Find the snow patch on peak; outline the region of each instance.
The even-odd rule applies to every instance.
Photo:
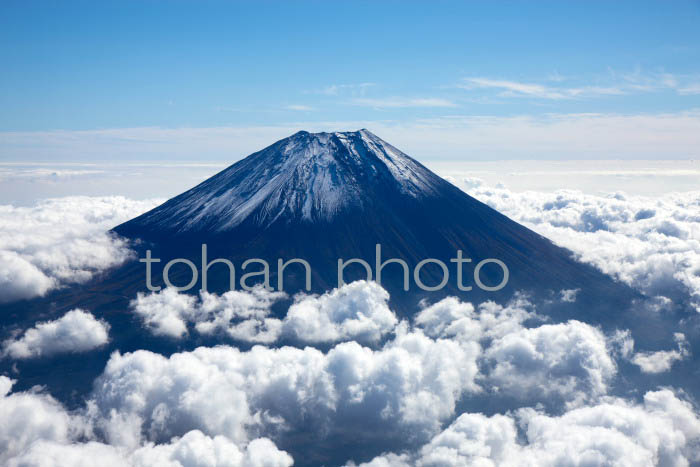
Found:
[[[363,141],[377,154],[387,167],[395,179],[402,182],[402,187],[406,189],[406,193],[417,196],[423,193],[434,191],[434,175],[411,158],[393,146],[379,138],[367,130],[364,129],[359,131]]]
[[[331,219],[346,207],[352,206],[361,207],[368,202],[369,192],[380,187],[416,198],[437,192],[439,178],[414,160],[367,130],[350,132],[310,133],[301,131],[266,148],[233,165],[203,183],[144,216],[143,221],[183,232],[202,229],[224,231],[232,228],[247,220],[264,227],[282,217],[313,222]]]

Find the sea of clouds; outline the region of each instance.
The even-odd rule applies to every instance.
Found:
[[[84,406],[71,412],[40,390],[11,393],[12,379],[0,376],[0,460],[8,465],[90,465],[96,454],[110,465],[220,466],[225,465],[291,465],[292,458],[274,443],[310,429],[316,442],[333,446],[339,435],[353,438],[370,432],[375,440],[395,447],[397,435],[403,437],[401,451],[383,453],[368,465],[461,465],[479,463],[505,465],[684,465],[700,459],[700,417],[686,396],[667,387],[645,393],[640,403],[607,394],[622,358],[633,358],[634,353],[618,353],[619,338],[580,321],[546,324],[527,301],[519,299],[504,307],[488,302],[477,306],[449,297],[422,310],[410,321],[397,322],[384,344],[362,345],[348,336],[325,352],[306,344],[273,347],[257,345],[246,352],[231,346],[203,347],[166,357],[146,350],[123,354],[113,353]],[[339,329],[346,321],[370,315],[376,303],[351,296],[376,293],[376,284],[359,282],[327,295],[342,294],[352,315],[333,323]],[[459,400],[477,396],[504,397],[521,402],[517,409],[500,414],[457,413]],[[332,309],[316,309],[332,322]],[[538,400],[561,408],[550,413]],[[9,353],[12,358],[27,358],[26,352]],[[23,337],[6,348],[22,348]],[[50,344],[38,344],[35,337],[34,348],[51,349]],[[85,351],[90,347],[82,344],[72,351]],[[329,337],[338,335],[335,329],[327,329]]]
[[[678,302],[687,301],[700,312],[700,191],[667,194],[653,198],[616,193],[599,196],[564,190],[548,193],[531,191],[513,192],[502,186],[486,186],[479,178],[465,178],[454,182],[468,193],[502,213],[576,253],[578,259],[591,264],[651,296],[656,296]]]
[[[11,205],[0,205],[0,304],[44,295],[49,291],[69,284],[84,283],[103,270],[120,264],[130,257],[131,252],[124,241],[108,233],[109,229],[157,205],[159,200],[136,201],[119,196],[115,197],[68,197],[43,200],[30,207],[18,207]]]
[[[537,307],[522,296],[503,306],[489,302],[471,304],[451,297],[422,307],[410,320],[402,320],[390,309],[388,293],[376,284],[359,281],[324,294],[289,297],[262,289],[192,296],[169,289],[133,297],[129,309],[155,337],[178,341],[194,334],[220,336],[249,344],[246,351],[227,344],[164,355],[144,350],[112,354],[84,404],[70,411],[40,387],[13,393],[12,386],[21,374],[0,376],[0,464],[12,466],[93,466],[98,458],[102,466],[290,466],[294,461],[284,447],[299,443],[341,450],[345,439],[369,441],[382,448],[373,459],[344,458],[338,465],[406,466],[483,465],[557,465],[684,466],[700,461],[700,414],[692,397],[673,387],[659,387],[634,397],[616,395],[611,391],[623,365],[634,365],[642,375],[668,372],[678,361],[693,358],[684,333],[675,334],[676,347],[655,351],[635,350],[633,335],[623,329],[610,333],[578,320],[556,323],[537,313]],[[700,193],[675,193],[652,199],[619,194],[595,196],[566,190],[554,193],[514,192],[471,179],[455,181],[473,196],[573,251],[577,256],[663,302],[685,303],[689,314],[700,310]],[[120,197],[72,197],[43,201],[31,207],[0,206],[0,297],[6,302],[39,296],[66,285],[83,282],[130,257],[128,245],[105,230],[152,207],[156,201],[135,201]],[[110,343],[110,326],[84,309],[75,309],[56,319],[38,323],[2,341],[1,358],[15,360],[88,352]],[[463,402],[473,400],[507,401],[503,411],[465,410]],[[276,317],[270,308],[284,297],[293,299],[285,318]],[[576,301],[576,291],[561,291],[561,301]]]

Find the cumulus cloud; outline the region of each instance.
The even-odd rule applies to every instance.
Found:
[[[85,422],[81,419],[68,414],[58,402],[49,396],[38,393],[24,393],[10,394],[14,381],[4,376],[0,376],[0,464],[6,465],[9,459],[20,454],[30,447],[34,442],[41,440],[64,443],[84,433],[86,426]]]
[[[634,351],[634,340],[629,330],[623,330],[617,329],[608,336],[607,339],[608,346],[612,355],[617,358],[629,359]]]
[[[0,302],[8,302],[44,295],[47,291],[66,284],[83,283],[89,280],[102,270],[121,264],[131,254],[125,242],[107,233],[110,228],[155,206],[155,201],[135,201],[120,197],[67,197],[42,201],[31,207],[17,207],[10,205],[0,205]]]
[[[521,298],[504,307],[492,302],[483,303],[476,309],[469,303],[462,302],[455,298],[447,298],[419,312],[415,319],[416,325],[424,329],[428,335],[454,339],[476,341],[483,347],[481,377],[489,386],[491,391],[525,399],[545,395],[550,398],[556,396],[571,403],[605,394],[607,390],[607,384],[616,374],[617,368],[603,333],[590,325],[574,320],[557,324],[545,324],[535,327],[525,327],[528,321],[532,323],[543,319],[530,309],[531,305]]]
[[[531,304],[521,297],[517,297],[506,306],[499,305],[493,302],[485,302],[479,305],[476,310],[472,303],[462,301],[454,297],[448,297],[440,301],[424,308],[414,318],[414,323],[428,335],[435,338],[453,338],[461,341],[468,340],[494,339],[522,329],[525,322],[529,320],[539,321],[544,318],[537,315],[532,308]]]
[[[394,329],[398,321],[395,315],[388,307],[389,294],[374,282],[358,281],[319,295],[298,294],[289,308],[283,320],[271,316],[271,305],[286,297],[285,293],[266,290],[261,285],[250,291],[230,291],[220,295],[203,292],[197,297],[181,293],[171,288],[148,294],[139,293],[131,303],[132,310],[143,319],[144,323],[154,334],[177,338],[188,336],[188,324],[192,324],[197,333],[209,335],[219,332],[239,341],[270,344],[284,337],[295,342],[310,343],[330,343],[351,340],[367,343],[378,343],[382,337]]]
[[[617,462],[626,451],[633,465],[684,465],[700,441],[700,421],[690,405],[667,390],[649,393],[642,404],[606,396],[608,387],[617,370],[613,357],[632,358],[632,338],[625,330],[606,337],[596,328],[577,321],[553,324],[545,321],[523,297],[503,306],[489,301],[476,306],[451,297],[423,307],[412,323],[390,321],[392,337],[366,346],[354,341],[341,342],[328,349],[255,346],[246,352],[229,346],[203,347],[166,356],[143,350],[125,354],[114,352],[82,409],[72,415],[42,393],[9,394],[11,381],[0,378],[0,389],[6,400],[27,400],[40,421],[53,416],[58,422],[50,422],[13,439],[19,427],[0,435],[6,437],[7,465],[41,465],[48,458],[68,459],[72,465],[86,465],[97,456],[107,465],[171,465],[175,467],[234,465],[291,465],[292,459],[274,443],[298,443],[298,433],[313,433],[313,440],[332,450],[346,445],[347,440],[370,436],[375,444],[390,443],[409,449],[424,444],[418,451],[389,453],[364,464],[373,466],[494,464],[515,466],[523,459],[533,459],[537,465]],[[204,322],[227,332],[234,315],[244,320],[268,315],[270,292],[260,288],[244,296],[218,296],[184,297],[166,290],[149,297],[153,308],[181,307],[172,336]],[[323,324],[311,330],[313,336],[331,322],[335,340],[343,322],[358,320],[371,336],[357,310],[365,317],[370,308],[385,318],[387,295],[377,286],[361,281],[323,296],[299,296],[296,302]],[[488,416],[469,412],[453,419],[460,400],[503,393],[532,408]],[[562,401],[569,410],[550,415],[537,402]],[[317,318],[325,307],[332,307],[340,317]],[[168,325],[153,325],[155,329],[170,329]],[[18,418],[15,409],[5,411]]]
[[[113,357],[101,383],[120,375],[109,387],[99,386],[86,416],[69,413],[50,397],[36,392],[9,394],[13,381],[0,376],[0,460],[8,466],[52,466],[58,458],[64,466],[89,466],[97,457],[104,466],[134,466],[160,465],[176,467],[255,466],[292,466],[292,458],[268,439],[256,437],[248,442],[250,426],[235,427],[239,422],[231,419],[233,413],[245,407],[259,411],[248,421],[275,424],[288,423],[295,417],[308,423],[318,412],[308,410],[316,401],[341,402],[360,410],[370,391],[382,391],[377,385],[403,368],[404,375],[416,371],[414,366],[397,365],[363,389],[345,385],[344,391],[355,395],[350,401],[342,391],[333,396],[331,379],[320,383],[312,374],[320,375],[317,367],[301,375],[301,367],[289,368],[295,356],[287,355],[283,362],[275,359],[260,369],[250,362],[224,363],[239,351],[230,348],[196,349],[201,365],[191,362],[175,371],[161,372],[157,362],[166,363],[169,359],[146,352]],[[535,465],[644,465],[684,466],[699,459],[697,453],[700,446],[700,419],[690,404],[668,390],[647,392],[640,404],[616,398],[607,398],[593,405],[575,408],[560,415],[549,415],[538,409],[526,408],[505,414],[486,415],[466,412],[414,452],[384,454],[361,466],[521,465],[524,460]],[[134,426],[153,440],[184,428],[184,433],[165,441],[156,441],[107,432],[109,444],[96,438],[90,423],[95,423],[98,432],[119,418],[123,421],[131,417],[140,419]],[[245,391],[250,404],[239,403],[229,406],[238,397],[228,398],[220,383],[237,383],[238,388],[250,385]],[[318,355],[296,361],[308,363],[319,355],[319,351],[294,349],[298,357],[309,351]],[[238,368],[238,374],[222,379],[223,366]],[[417,390],[414,395],[422,411],[430,407]],[[259,347],[248,353],[262,352],[261,359],[269,358],[271,350]],[[200,388],[212,391],[208,401],[206,392],[194,388],[213,376],[213,381]],[[236,441],[225,434],[206,433],[207,430],[243,436]],[[147,426],[139,426],[148,412],[147,405],[152,409]],[[252,387],[255,379],[266,384],[263,388]],[[339,344],[347,351],[357,343]],[[201,425],[203,429],[186,429],[186,425]],[[404,398],[417,388],[405,388]],[[302,397],[281,402],[295,393]],[[125,362],[132,369],[122,372]],[[199,378],[194,384],[188,384],[188,379]],[[362,378],[355,369],[354,379]],[[409,426],[412,418],[401,421]],[[182,354],[170,358],[189,358]],[[371,364],[366,376],[373,374]],[[415,348],[415,342],[403,348]],[[210,353],[222,351],[218,357]]]
[[[174,438],[171,442],[157,445],[149,443],[133,451],[120,447],[93,441],[88,442],[67,444],[41,440],[33,443],[27,451],[9,460],[8,467],[44,467],[48,465],[58,465],[68,467],[91,467],[95,465],[95,459],[99,459],[99,465],[105,467],[286,467],[293,465],[293,458],[284,451],[279,450],[271,440],[264,438],[255,439],[242,449],[223,436],[208,437],[198,430],[194,430],[179,438]]]
[[[130,304],[133,311],[142,318],[145,326],[155,335],[177,338],[184,337],[188,333],[186,321],[192,313],[196,298],[186,294],[180,294],[175,288],[167,288],[158,292],[147,294],[139,292],[134,300]]]
[[[2,267],[0,270],[0,288],[2,295],[0,302],[10,302],[26,298],[30,298],[36,296],[41,296],[56,285],[57,281],[53,278],[46,275],[37,267],[25,258],[13,251],[0,250],[0,260]]]
[[[468,193],[510,217],[574,252],[580,260],[593,264],[604,272],[612,275],[651,296],[663,296],[676,303],[690,302],[700,312],[700,192],[672,193],[654,199],[637,196],[627,196],[621,193],[597,196],[566,190],[549,193],[527,191],[518,193],[504,188],[475,184],[473,179],[467,179],[463,185]]]
[[[496,340],[486,351],[486,357],[494,365],[489,377],[496,389],[516,394],[520,397],[531,397],[536,394],[545,395],[557,394],[567,399],[582,399],[592,396],[606,394],[607,384],[617,372],[615,361],[609,355],[604,334],[597,329],[584,323],[573,320],[566,323],[545,325],[508,334]]]
[[[292,337],[305,342],[334,342],[351,339],[362,342],[377,342],[399,322],[388,306],[389,294],[380,286],[374,282],[356,281],[319,296],[315,295],[300,295],[289,309],[283,323],[284,332]]]
[[[113,355],[95,385],[91,402],[101,421],[98,427],[113,444],[136,446],[146,442],[162,442],[196,429],[210,436],[223,435],[237,443],[245,443],[251,435],[273,437],[310,429],[329,444],[339,436],[367,435],[367,426],[373,426],[373,438],[400,436],[402,442],[428,440],[453,414],[460,399],[495,389],[525,401],[544,395],[578,403],[604,396],[609,380],[616,374],[616,365],[608,353],[605,338],[599,330],[578,321],[527,328],[525,324],[541,324],[531,305],[520,297],[506,307],[489,302],[476,306],[449,297],[423,309],[413,323],[403,322],[393,326],[393,337],[376,349],[353,341],[338,343],[326,352],[313,348],[255,346],[248,352],[224,346],[177,353],[167,357],[146,351]],[[324,296],[298,297],[296,305],[310,299],[303,307],[311,307],[313,315],[331,304],[341,317],[329,322],[345,323],[347,312],[356,320],[355,308],[385,307],[386,293],[363,281]],[[327,325],[323,317],[320,329]]]
[[[666,350],[651,352],[639,352],[635,353],[631,360],[635,365],[639,366],[642,372],[647,373],[661,373],[670,370],[674,363],[685,358],[690,355],[689,347],[684,334],[680,333],[675,333],[674,337],[678,345],[678,350]]]
[[[412,467],[411,457],[407,454],[386,453],[369,461],[358,464],[351,460],[347,463],[345,467]]]
[[[161,466],[186,467],[289,467],[294,463],[291,456],[285,452],[278,449],[273,442],[266,438],[259,438],[252,441],[242,450],[228,439],[222,436],[208,437],[198,430],[194,430],[166,445],[155,445],[150,444],[135,451],[130,458],[130,464],[136,467]]]
[[[286,297],[286,293],[270,291],[260,286],[250,291],[230,291],[220,296],[214,294],[202,293],[200,298],[201,302],[195,309],[189,320],[195,323],[195,328],[199,333],[207,335],[220,331],[237,340],[259,343],[270,343],[276,341],[280,334],[282,325],[280,320],[270,316],[270,307],[278,301]]]
[[[537,315],[526,300],[518,298],[506,306],[487,301],[477,307],[454,298],[447,298],[424,308],[416,316],[413,324],[400,323],[387,305],[389,295],[374,282],[357,281],[322,295],[298,295],[283,320],[269,317],[270,306],[280,294],[259,288],[251,292],[229,292],[220,296],[203,293],[199,299],[167,289],[153,294],[140,296],[132,305],[154,332],[176,337],[186,336],[188,322],[199,332],[205,334],[219,330],[241,341],[275,343],[285,336],[288,342],[306,344],[348,342],[347,346],[337,345],[327,354],[313,355],[322,361],[341,358],[351,375],[364,374],[386,355],[400,355],[404,365],[412,365],[422,372],[434,371],[423,366],[423,349],[452,349],[455,358],[463,358],[468,384],[454,386],[455,394],[447,399],[454,401],[465,391],[480,391],[476,375],[493,391],[525,400],[544,394],[572,403],[606,394],[608,383],[618,370],[603,332],[579,321],[530,327],[525,325],[540,324],[544,318]],[[326,370],[325,377],[359,388],[360,382]],[[377,350],[373,350],[390,331],[396,336]],[[400,351],[410,344],[415,347],[410,358]],[[276,352],[292,355],[294,351],[286,347]],[[427,391],[423,395],[428,399],[436,397],[435,393]],[[434,364],[440,367],[444,362],[436,356]],[[253,358],[247,354],[236,354],[235,358]],[[405,402],[394,401],[392,411]],[[444,415],[431,417],[436,423]],[[357,341],[369,346],[363,348]],[[445,375],[435,374],[436,379]]]
[[[62,353],[86,352],[104,345],[110,340],[108,336],[109,326],[106,322],[97,319],[91,314],[79,309],[75,309],[68,312],[62,317],[52,321],[42,322],[27,330],[18,338],[10,339],[4,342],[2,355],[17,359],[22,359],[49,356]]]
[[[410,427],[415,436],[425,436],[439,427],[439,423],[453,413],[456,402],[464,392],[480,390],[474,381],[478,371],[476,360],[479,350],[476,344],[461,345],[450,340],[432,339],[419,332],[410,332],[404,329],[398,337],[376,351],[353,342],[339,344],[326,353],[310,347],[302,349],[290,347],[273,349],[257,345],[245,353],[230,347],[202,348],[165,357],[146,351],[113,355],[95,386],[93,402],[106,422],[101,425],[108,439],[120,444],[139,444],[143,432],[153,441],[168,439],[197,428],[209,435],[221,434],[237,442],[246,441],[249,432],[272,433],[314,428],[317,433],[327,433],[337,429],[347,432],[365,433],[368,425],[395,428],[400,425]]]
[[[634,355],[632,362],[639,367],[645,373],[660,373],[670,370],[674,362],[683,359],[684,355],[676,350],[671,351],[642,352]]]
[[[166,467],[286,467],[293,465],[293,459],[286,452],[279,450],[273,442],[265,438],[257,438],[243,445],[238,445],[222,435],[210,437],[197,430],[190,431],[165,443],[157,444],[150,442],[134,446],[107,444],[97,439],[92,429],[93,420],[85,414],[71,414],[50,396],[37,392],[10,393],[14,381],[0,375],[0,463],[13,467],[42,467],[50,465],[58,465],[66,467],[90,467],[99,459],[99,465],[107,467],[144,467],[156,465]]]
[[[572,303],[576,301],[576,298],[579,291],[580,293],[580,289],[567,289],[565,290],[561,290],[560,293],[560,297],[562,302]]]
[[[571,465],[668,466],[685,466],[698,459],[698,448],[700,441],[700,420],[689,403],[680,399],[669,390],[646,393],[642,404],[634,404],[624,400],[612,398],[597,405],[573,409],[559,416],[552,416],[531,408],[520,409],[512,414],[487,416],[477,413],[462,414],[452,424],[413,455],[385,454],[364,465],[400,467],[406,465],[429,466],[491,465],[512,466],[528,465],[547,466]],[[521,429],[524,436],[518,436]]]
[[[98,459],[100,467],[127,467],[129,464],[126,458],[126,454],[123,450],[113,446],[93,441],[84,443],[73,443],[69,440],[59,442],[42,439],[38,439],[29,446],[27,450],[7,460],[7,467],[92,467]],[[174,465],[180,467],[180,463]]]

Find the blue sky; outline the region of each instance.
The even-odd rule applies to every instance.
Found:
[[[25,0],[0,3],[0,160],[116,158],[115,146],[132,158],[218,159],[227,157],[226,140],[233,152],[252,150],[268,139],[295,129],[353,129],[364,126],[394,137],[398,146],[420,151],[422,156],[454,158],[479,152],[477,158],[488,158],[489,142],[512,138],[515,142],[530,128],[549,124],[563,143],[583,117],[582,131],[597,135],[597,128],[604,127],[609,134],[587,153],[579,146],[569,154],[561,144],[548,150],[540,143],[525,151],[494,146],[494,158],[601,158],[634,157],[633,153],[611,143],[617,133],[624,141],[637,128],[658,128],[657,119],[669,127],[651,140],[678,143],[667,152],[661,144],[638,158],[698,158],[693,131],[700,120],[700,2],[356,2],[232,2],[194,1],[34,2]],[[222,137],[215,151],[198,146],[138,145],[138,141],[168,138],[168,142]],[[494,133],[481,144],[473,144],[484,125]],[[440,146],[445,139],[461,138],[465,131],[473,137]]]

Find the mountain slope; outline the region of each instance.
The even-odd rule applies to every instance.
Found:
[[[201,265],[200,250],[202,242],[209,246],[209,258],[228,258],[235,263],[258,257],[276,265],[277,259],[300,258],[309,261],[313,271],[313,290],[319,292],[337,286],[337,259],[363,258],[375,269],[376,245],[381,244],[382,259],[399,258],[409,263],[410,292],[403,290],[404,272],[398,264],[387,265],[382,274],[382,283],[390,292],[395,302],[414,303],[418,299],[457,294],[473,300],[488,299],[505,300],[520,290],[541,298],[552,298],[564,289],[580,289],[582,301],[594,309],[607,310],[620,299],[628,301],[633,292],[593,268],[575,261],[571,253],[471,197],[435,174],[410,157],[366,130],[353,132],[317,133],[299,132],[241,160],[197,186],[154,209],[114,229],[119,235],[147,241],[146,245],[164,258],[159,267],[169,258],[185,257]],[[438,259],[451,266],[449,283],[438,292],[428,293],[416,288],[412,275],[415,265],[427,258]],[[508,266],[510,277],[507,286],[495,293],[478,289],[470,275],[475,264],[487,258],[497,258]],[[465,266],[464,285],[474,286],[468,293],[457,288],[455,264],[450,262],[458,250],[473,261]],[[481,270],[482,283],[493,286],[501,282],[504,273],[497,265],[489,264]],[[438,285],[443,277],[440,268],[431,264],[421,270],[424,284]],[[285,289],[292,292],[302,288],[300,277],[285,278]],[[347,269],[346,280],[365,277],[364,269],[357,267]],[[215,290],[222,291],[228,287],[228,276],[210,281]],[[187,283],[189,270],[181,271],[182,282]],[[156,268],[153,275],[158,279],[160,270]]]

